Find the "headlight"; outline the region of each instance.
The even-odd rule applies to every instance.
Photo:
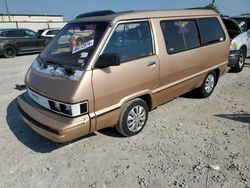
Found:
[[[230,50],[237,50],[237,44],[234,42],[232,42],[230,46]]]
[[[68,116],[75,117],[88,113],[88,107],[87,102],[85,102],[77,104],[67,104],[50,100],[49,101],[48,100],[49,104],[51,110],[64,115]]]
[[[79,103],[73,104],[69,104],[52,100],[44,96],[40,95],[37,93],[36,93],[27,87],[27,90],[28,94],[32,100],[40,105],[45,108],[54,112],[67,116],[71,117],[75,117],[83,115],[88,113],[88,101],[86,101]]]

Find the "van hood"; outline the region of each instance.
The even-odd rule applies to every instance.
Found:
[[[28,71],[25,78],[25,82],[26,86],[30,88],[31,90],[51,99],[67,103],[76,103],[82,101],[82,99],[76,98],[75,95],[75,91],[79,82],[79,80],[75,79],[69,79],[69,77],[64,77],[58,73],[61,71],[57,71],[57,73],[52,74],[48,74],[49,70],[40,71],[34,67],[34,62],[33,64]],[[57,75],[55,74],[59,74],[59,76]]]

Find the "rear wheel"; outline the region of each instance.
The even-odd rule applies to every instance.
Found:
[[[239,57],[235,66],[232,70],[235,72],[241,72],[243,69],[244,68],[246,55],[244,54],[246,54],[244,50],[242,48],[239,56]]]
[[[4,57],[8,58],[12,58],[16,56],[17,51],[16,51],[15,47],[11,46],[5,46],[3,52]]]
[[[203,98],[206,98],[210,96],[213,92],[217,82],[217,78],[218,79],[216,75],[215,71],[212,71],[208,73],[202,85],[199,89],[200,96]]]
[[[146,103],[143,100],[139,99],[135,99],[125,104],[122,110],[119,121],[115,128],[120,134],[126,137],[133,136],[137,134],[142,131],[147,121],[148,115],[148,107]]]

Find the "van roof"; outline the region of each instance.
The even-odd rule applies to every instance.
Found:
[[[157,10],[159,11],[153,10],[135,11],[117,12],[109,11],[111,10],[106,11],[105,15],[105,11],[101,11],[86,13],[78,16],[75,20],[71,21],[71,23],[78,22],[100,21],[110,21],[117,20],[115,21],[123,20],[136,19],[151,18],[170,17],[191,16],[212,16],[212,15],[216,16],[218,15],[215,11],[206,9],[187,9],[183,10]],[[104,13],[102,14],[97,14],[99,13]]]

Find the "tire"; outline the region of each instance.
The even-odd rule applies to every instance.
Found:
[[[117,125],[115,127],[118,133],[125,137],[128,137],[136,135],[142,131],[147,121],[148,117],[148,105],[143,100],[139,99],[135,99],[129,102],[124,105],[121,112],[119,121]]]
[[[208,73],[202,85],[199,89],[199,91],[200,97],[205,98],[209,97],[213,92],[217,82],[217,78],[218,79],[216,75],[215,71],[212,71]]]
[[[235,66],[235,67],[232,68],[233,72],[241,72],[243,70],[245,63],[246,55],[244,54],[246,54],[242,48],[239,56],[239,57]]]
[[[16,56],[17,52],[16,48],[12,46],[5,46],[3,52],[3,54],[5,58],[12,58]]]

